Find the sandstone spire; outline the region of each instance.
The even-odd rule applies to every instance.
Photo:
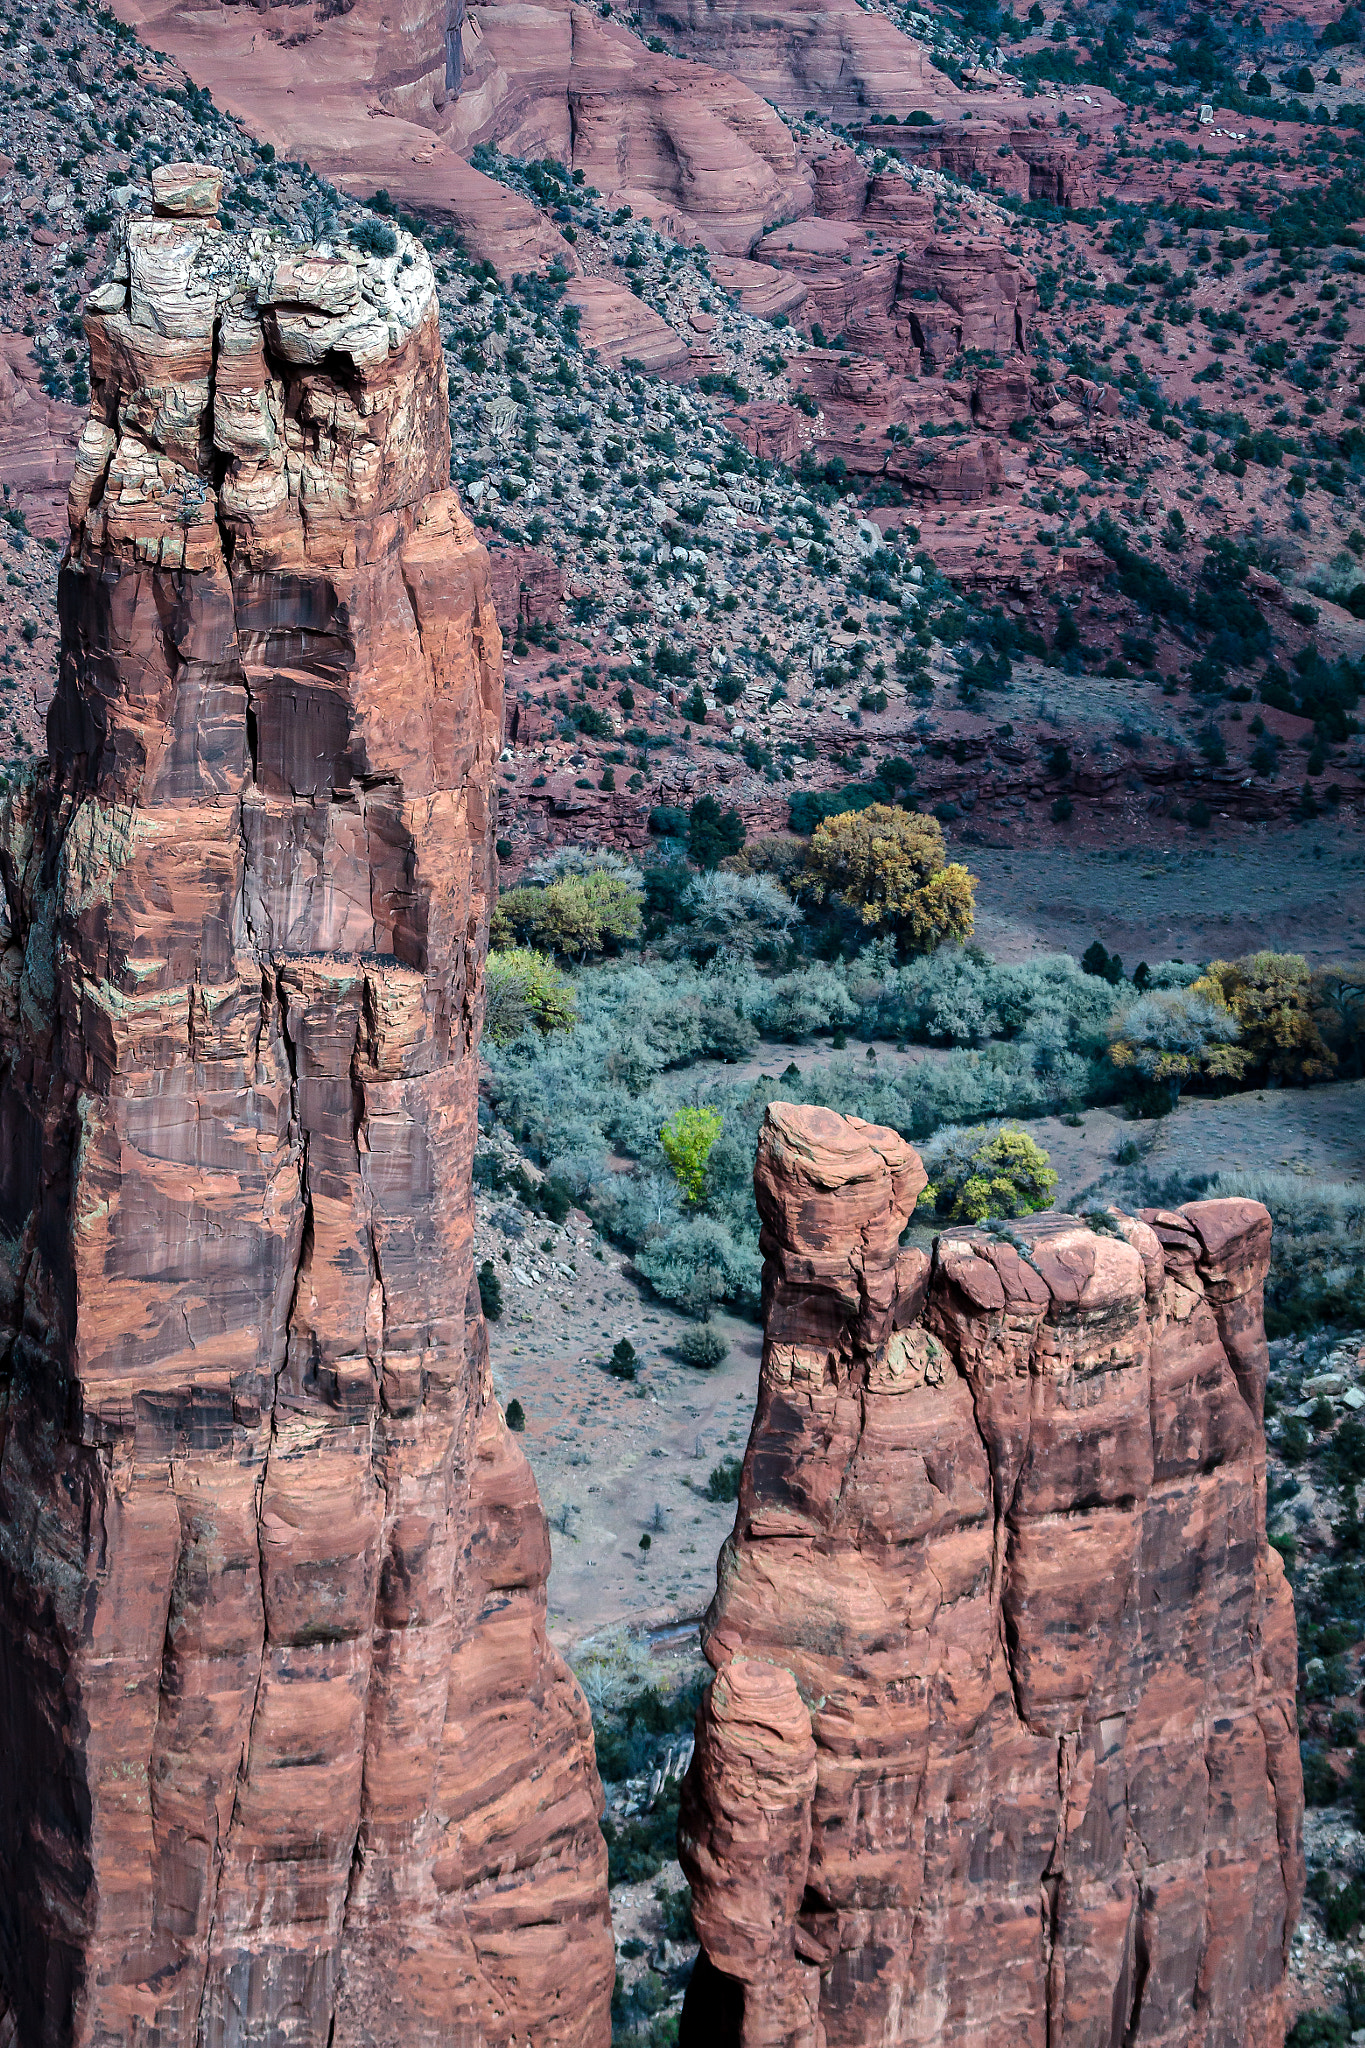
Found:
[[[1283,2039],[1282,1975],[1303,1886],[1293,1610],[1279,1558],[1265,1543],[1262,1292],[1271,1226],[1259,1204],[1221,1201],[1091,1225],[1062,1215],[940,1236],[932,1257],[897,1243],[925,1175],[897,1133],[817,1109],[770,1106],[754,1178],[763,1224],[766,1341],[757,1410],[704,1643],[718,1674],[704,1703],[682,1805],[679,1842],[704,1951],[684,2011],[683,2044],[851,2048],[889,2040],[951,2048],[1277,2048]]]
[[[3,1201],[7,1403],[0,1413],[0,1977],[20,2042],[208,2048],[227,2043],[605,2045],[613,1964],[591,1730],[581,1696],[544,1636],[547,1534],[529,1471],[493,1400],[472,1258],[471,1170],[503,672],[485,554],[449,487],[449,421],[433,277],[421,246],[399,233],[389,254],[218,228],[219,172],[188,164],[155,173],[156,216],[129,221],[116,275],[88,303],[93,397],[71,495],[71,548],[60,579],[62,658],[45,770],[10,802],[4,828]]]

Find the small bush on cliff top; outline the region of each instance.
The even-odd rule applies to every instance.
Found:
[[[1021,1129],[979,1127],[941,1132],[926,1150],[923,1158],[931,1180],[920,1199],[944,1221],[977,1223],[993,1217],[1012,1218],[1049,1207],[1059,1177],[1050,1166],[1047,1154]]]
[[[396,233],[392,228],[377,220],[363,220],[350,229],[350,239],[353,246],[368,254],[382,258],[394,255],[398,247]]]

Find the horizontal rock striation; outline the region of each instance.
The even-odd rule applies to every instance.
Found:
[[[684,2009],[683,2041],[854,2048],[878,2039],[967,2048],[1270,2048],[1284,2039],[1282,1978],[1303,1884],[1293,1609],[1281,1565],[1265,1541],[1262,1291],[1271,1227],[1260,1205],[1230,1200],[1089,1223],[1062,1215],[942,1234],[931,1253],[898,1245],[925,1174],[897,1134],[822,1110],[772,1104],[760,1140],[755,1183],[763,1224],[766,1337],[758,1405],[704,1643],[717,1675],[702,1705],[678,1832],[703,1951]]]
[[[0,1974],[25,2048],[269,2044],[606,2044],[613,1963],[591,1731],[583,1701],[544,1633],[548,1537],[528,1469],[494,1402],[472,1259],[471,1172],[503,675],[486,555],[450,489],[446,386],[430,265],[405,235],[388,257],[218,230],[219,173],[171,166],[155,174],[157,215],[128,223],[119,272],[88,304],[93,400],[80,443],[60,587],[62,658],[46,767],[4,816],[0,1115],[5,1339],[0,1444]]]

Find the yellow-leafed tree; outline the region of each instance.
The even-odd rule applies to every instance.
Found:
[[[946,862],[942,828],[935,818],[876,803],[863,811],[841,813],[822,822],[813,836],[803,867],[803,880],[818,902],[834,899],[854,912],[863,924],[893,930],[916,950],[928,953],[946,940],[965,941],[973,932],[975,880],[962,864]]]
[[[1318,1002],[1314,979],[1304,957],[1266,950],[1231,961],[1214,960],[1191,989],[1221,1005],[1237,1019],[1241,1045],[1253,1070],[1267,1079],[1300,1083],[1324,1078],[1334,1071],[1338,1061],[1323,1036],[1314,1012]]]

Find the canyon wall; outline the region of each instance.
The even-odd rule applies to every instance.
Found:
[[[1,842],[0,1209],[5,1340],[0,1460],[0,2001],[24,2047],[494,2043],[606,2048],[613,1966],[592,1732],[581,1696],[544,1635],[548,1537],[529,1471],[494,1402],[472,1258],[471,1172],[503,675],[486,555],[449,487],[449,421],[433,277],[421,247],[402,235],[390,257],[218,230],[219,172],[175,165],[155,173],[157,216],[129,222],[119,268],[87,309],[93,399],[79,447],[60,591],[62,655],[45,768],[7,801]]]
[[[678,1829],[703,1953],[687,1995],[683,2043],[855,2048],[875,2039],[972,2048],[1278,2048],[1284,2037],[1282,1976],[1303,1886],[1294,1613],[1279,1558],[1265,1543],[1264,1340],[1261,1303],[1271,1224],[1259,1204],[1228,1200],[1089,1222],[1058,1215],[940,1235],[932,1252],[898,1243],[926,1177],[916,1154],[893,1132],[820,1110],[770,1106],[754,1179],[763,1222],[765,1341],[758,1405],[703,1643],[717,1674],[703,1703]]]

